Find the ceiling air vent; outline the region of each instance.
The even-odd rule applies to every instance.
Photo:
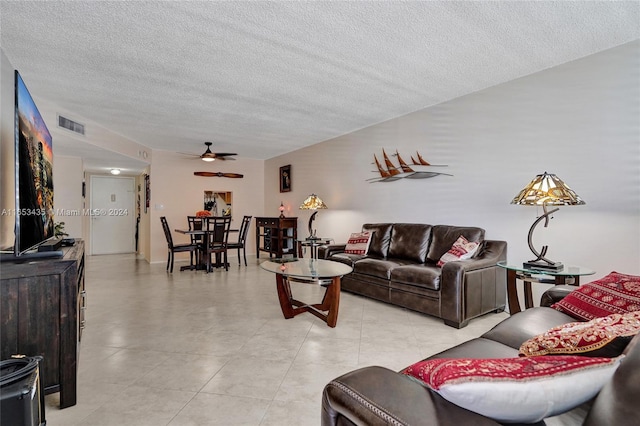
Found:
[[[58,123],[59,127],[61,127],[82,135],[85,135],[85,127],[84,125],[59,115],[58,118]]]

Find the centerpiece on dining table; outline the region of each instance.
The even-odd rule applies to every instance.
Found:
[[[209,211],[205,210],[200,210],[196,212],[195,216],[198,217],[211,217],[211,213]]]

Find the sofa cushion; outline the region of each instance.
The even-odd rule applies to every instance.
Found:
[[[437,263],[437,266],[442,267],[447,263],[453,261],[466,260],[472,258],[476,253],[480,247],[480,243],[476,242],[471,242],[469,241],[461,235],[454,243],[450,249],[441,257]]]
[[[365,258],[365,255],[352,254],[346,253],[338,253],[332,255],[329,260],[340,262],[348,265],[352,267],[355,263],[357,261]]]
[[[431,234],[431,225],[417,224],[398,223],[393,225],[388,254],[388,258],[406,259],[418,263],[424,263],[426,259],[426,254],[429,246]]]
[[[435,225],[432,230],[432,237],[427,256],[427,260],[436,264],[444,254],[452,247],[455,242],[461,235],[469,241],[481,243],[483,242],[485,233],[484,229],[476,227],[465,227],[441,225]]]
[[[354,263],[353,268],[353,272],[357,273],[389,280],[393,269],[399,266],[409,263],[408,261],[396,260],[398,261],[392,261],[380,259],[366,257]]]
[[[371,241],[369,245],[368,255],[382,257],[382,258],[386,257],[388,252],[390,241],[392,225],[391,223],[387,223],[383,224],[364,224],[362,228],[362,232],[369,232],[372,234]]]
[[[603,388],[595,399],[583,424],[584,426],[621,425],[640,425],[640,410],[638,402],[638,395],[640,395],[640,335],[636,335],[625,350],[625,357],[613,377]]]
[[[520,356],[533,356],[563,354],[579,354],[596,357],[615,357],[621,354],[633,336],[640,332],[640,311],[623,314],[615,314],[605,317],[597,318],[587,322],[573,322],[554,327],[542,334],[533,337],[522,344],[519,350]]]
[[[438,290],[440,286],[441,270],[435,267],[422,264],[410,264],[412,265],[398,266],[391,270],[390,280],[392,281],[392,287],[394,282],[411,285],[423,288],[427,288],[433,290]]]
[[[553,416],[569,410],[587,401],[595,396],[615,372],[622,358],[597,358],[565,355],[522,358],[476,359],[457,359],[443,358],[418,362],[404,370],[404,374],[419,380],[448,400],[462,407],[502,422],[537,422],[548,416]]]
[[[550,306],[581,320],[589,320],[599,317],[603,317],[615,313],[622,313],[640,310],[640,277],[636,276],[618,273],[614,271],[599,280],[582,285],[570,293],[560,301]]]

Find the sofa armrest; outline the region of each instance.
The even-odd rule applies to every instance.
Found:
[[[638,395],[640,395],[640,335],[636,335],[628,345],[624,352],[626,356],[611,378],[604,386],[596,398],[583,424],[587,426],[613,425],[620,426],[634,426],[640,424],[640,408],[638,404]]]
[[[454,268],[458,270],[470,271],[480,269],[492,267],[496,267],[498,262],[506,260],[507,252],[507,241],[485,240],[482,250],[477,256],[471,259],[461,261],[449,262],[443,266],[443,274],[446,269]]]
[[[497,262],[506,260],[507,252],[507,241],[485,240],[482,252],[474,258],[468,260],[448,262],[442,267],[441,284],[441,315],[446,324],[458,328],[464,327],[470,319],[481,314],[488,312],[487,307],[493,307],[496,311],[504,308],[506,301],[506,272],[497,266]],[[467,295],[468,290],[475,293]]]
[[[325,245],[318,247],[318,259],[328,259],[334,254],[343,253],[346,247],[346,243],[342,244],[331,244]]]
[[[561,300],[568,294],[579,287],[571,285],[557,285],[547,290],[542,294],[540,302],[540,306],[550,307],[553,304]]]
[[[419,425],[423,426],[438,425],[499,425],[495,421],[469,411],[449,402],[431,390],[408,377],[383,367],[373,366],[353,371],[335,379],[327,384],[323,392],[321,426],[352,425],[365,426],[400,425]]]

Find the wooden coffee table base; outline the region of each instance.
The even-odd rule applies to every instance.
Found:
[[[340,294],[340,277],[333,277],[327,287],[321,304],[308,304],[299,301],[293,298],[290,286],[289,280],[280,274],[276,274],[276,279],[278,296],[283,314],[286,319],[290,319],[299,314],[304,312],[308,312],[325,321],[329,327],[335,327],[337,322]]]

